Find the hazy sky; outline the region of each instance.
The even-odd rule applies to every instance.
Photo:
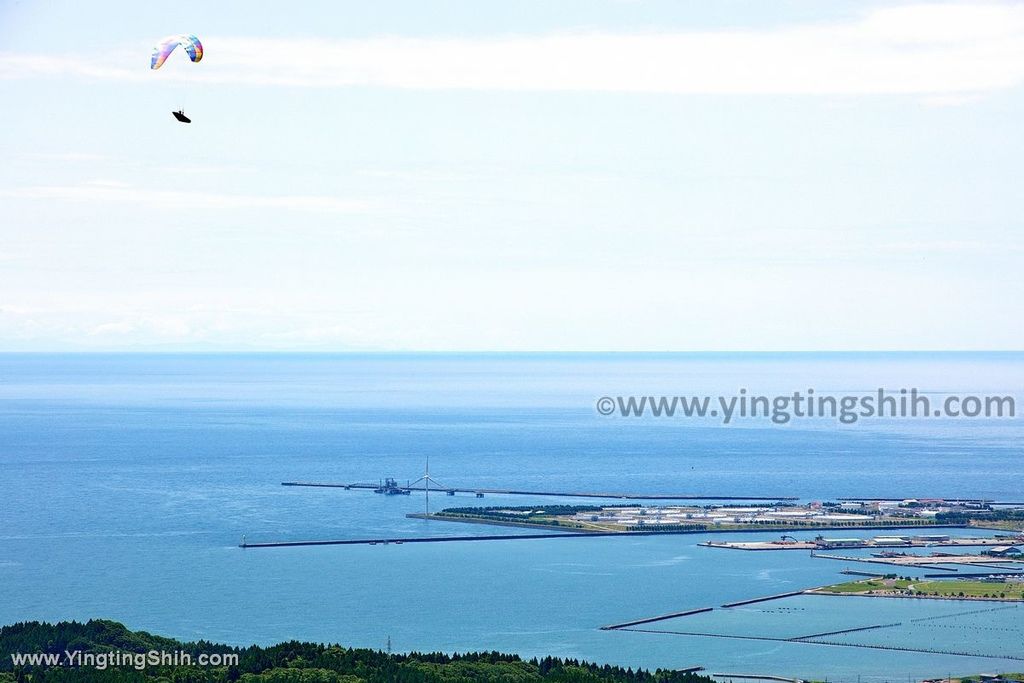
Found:
[[[1024,3],[935,3],[595,0],[307,2],[0,2],[0,151],[0,349],[586,350],[1020,349],[1024,323]],[[177,51],[158,72],[149,70],[150,48],[161,36],[182,31],[199,34],[207,53],[198,65]],[[195,121],[179,125],[170,114],[180,107]]]

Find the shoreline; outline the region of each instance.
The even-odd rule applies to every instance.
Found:
[[[681,534],[748,533],[802,532],[825,531],[869,531],[934,529],[956,529],[960,530],[978,528],[967,524],[945,525],[928,524],[843,526],[807,526],[803,527],[783,526],[767,526],[744,528],[722,528],[710,527],[702,529],[670,530],[659,530],[655,527],[643,530],[588,529],[580,527],[559,526],[543,523],[518,522],[505,520],[495,520],[478,517],[446,515],[435,513],[406,513],[407,518],[435,521],[443,521],[523,528],[540,529],[569,533],[613,535],[617,534],[626,535],[641,533],[645,535],[677,535]]]
[[[835,597],[857,597],[880,598],[891,598],[925,600],[945,600],[1006,603],[1024,603],[1024,598],[998,598],[978,596],[958,596],[912,595],[889,593],[858,593],[825,591],[821,588],[813,588],[800,592],[807,595],[819,595]]]

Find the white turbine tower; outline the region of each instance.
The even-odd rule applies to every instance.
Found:
[[[429,455],[426,460],[426,463],[424,475],[415,481],[408,485],[410,489],[420,482],[424,482],[425,500],[425,514],[429,514],[429,486],[432,481],[438,489],[448,489],[443,484],[432,477],[429,472]]]

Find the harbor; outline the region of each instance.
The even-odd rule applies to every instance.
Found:
[[[445,485],[429,475],[429,466],[418,480],[401,483],[392,476],[373,482],[342,483],[289,481],[284,486],[372,492],[394,502],[373,504],[383,514],[397,510],[405,519],[480,525],[479,534],[381,535],[373,537],[249,542],[243,537],[241,549],[294,548],[324,546],[381,546],[454,544],[474,553],[489,546],[468,541],[535,541],[544,558],[564,555],[558,539],[646,538],[697,535],[692,544],[714,556],[719,550],[765,551],[797,550],[803,553],[782,553],[800,565],[822,559],[900,567],[907,573],[936,572],[917,578],[846,568],[832,572],[863,581],[894,582],[891,590],[843,593],[819,578],[759,596],[757,592],[724,597],[718,601],[677,605],[677,609],[624,612],[617,621],[590,622],[595,631],[703,639],[707,641],[758,641],[800,648],[895,652],[968,661],[1017,661],[1014,654],[960,645],[956,633],[996,619],[1008,621],[1000,610],[1020,606],[1018,577],[1024,576],[1024,560],[1020,559],[1024,533],[1013,526],[1017,518],[995,511],[988,502],[933,499],[903,499],[891,501],[803,502],[793,497],[742,498],[609,491],[506,489]],[[838,616],[824,596],[917,598],[879,601],[891,615],[883,618],[856,600],[844,601]],[[957,630],[925,642],[914,635],[925,623],[956,618]],[[513,495],[582,500],[525,500],[523,504],[478,499]],[[451,501],[460,494],[475,502],[431,510],[431,493],[436,501]],[[951,612],[951,606],[966,601],[992,606]],[[543,561],[542,569],[559,573],[562,563]],[[518,527],[505,533],[489,533],[488,527]],[[407,497],[422,494],[420,512]],[[619,545],[603,542],[590,548]],[[813,574],[827,576],[828,568]]]

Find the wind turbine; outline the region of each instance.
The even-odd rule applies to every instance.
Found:
[[[429,486],[432,481],[438,489],[448,489],[442,483],[432,477],[429,472],[429,456],[427,456],[424,475],[407,486],[410,489],[420,482],[424,482],[425,498],[425,514],[429,514]]]

